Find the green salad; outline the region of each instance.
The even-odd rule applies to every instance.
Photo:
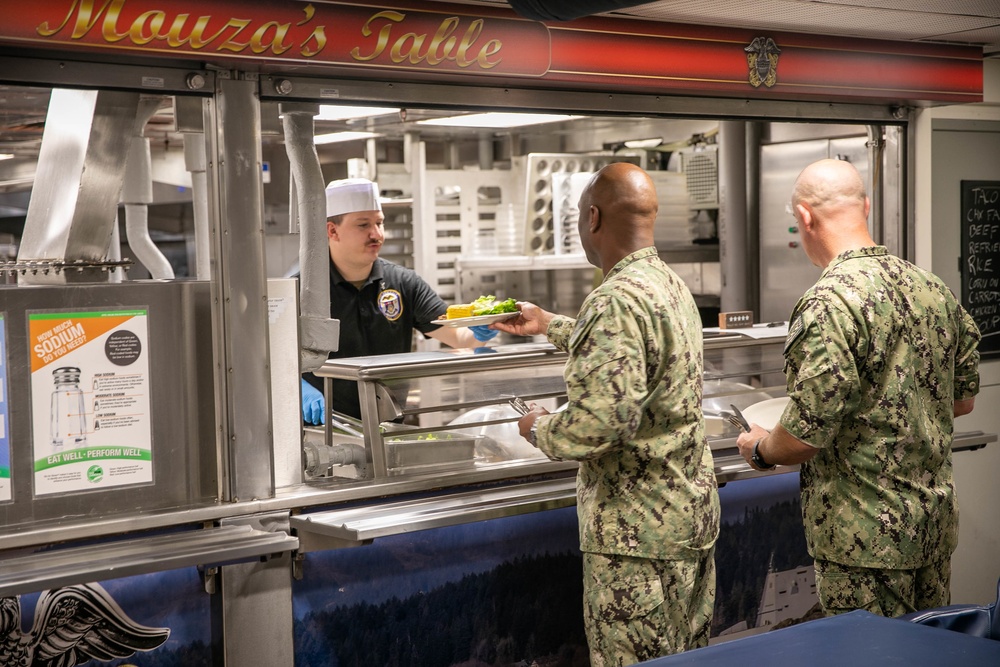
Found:
[[[501,301],[497,301],[495,295],[482,296],[472,302],[473,311],[473,316],[478,316],[513,312],[517,312],[517,308],[515,299],[511,298]]]

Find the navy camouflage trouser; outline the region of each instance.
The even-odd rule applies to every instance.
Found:
[[[708,645],[716,588],[714,547],[698,558],[683,560],[658,560],[590,553],[583,553],[584,583],[584,617],[592,667],[622,667],[657,657]]]
[[[842,565],[831,561],[818,560],[814,562],[818,596],[825,615],[833,615],[860,609],[882,616],[893,617],[912,612],[948,605],[950,600],[950,558],[942,563],[936,563],[910,570],[875,569]]]

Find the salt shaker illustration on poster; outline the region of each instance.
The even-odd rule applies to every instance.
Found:
[[[28,313],[31,374],[34,476],[35,496],[152,482],[152,447],[150,414],[147,310],[135,309]]]
[[[11,483],[10,472],[11,468],[10,455],[10,444],[8,432],[9,414],[7,399],[7,368],[6,345],[6,333],[4,317],[0,312],[0,502],[11,500]]]

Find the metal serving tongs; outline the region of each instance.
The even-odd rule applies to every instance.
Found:
[[[332,410],[329,416],[330,424],[336,427],[345,433],[357,437],[364,438],[363,427],[359,421],[348,415]]]
[[[522,416],[527,414],[530,410],[529,406],[518,396],[515,396],[509,399],[509,404]]]
[[[726,420],[734,426],[744,431],[749,432],[751,429],[749,424],[739,409],[734,404],[729,404],[733,412],[734,413],[725,415]]]

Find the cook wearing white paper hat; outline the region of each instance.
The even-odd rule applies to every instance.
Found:
[[[328,218],[353,212],[364,211],[382,211],[377,184],[367,179],[361,178],[350,178],[330,182],[326,188],[326,213]]]
[[[329,358],[337,358],[411,352],[414,329],[452,347],[480,347],[498,333],[485,327],[467,328],[441,327],[430,322],[446,317],[447,305],[421,277],[412,270],[378,257],[385,239],[384,220],[377,184],[367,179],[351,178],[330,182],[326,188],[327,231],[330,251],[330,317],[340,321],[339,350],[331,353]],[[324,423],[326,411],[322,394],[323,380],[308,372],[302,384],[303,419],[310,424]],[[332,410],[360,418],[360,407],[356,383],[334,379]]]

